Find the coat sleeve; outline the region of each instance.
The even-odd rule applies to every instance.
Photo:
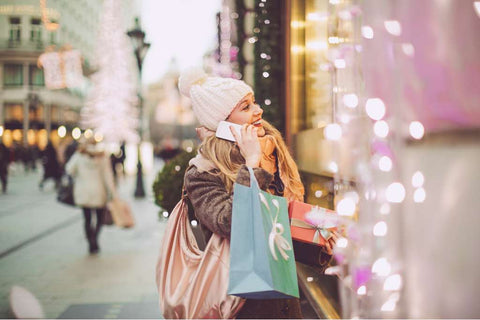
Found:
[[[185,179],[185,186],[187,193],[195,212],[196,217],[199,219],[200,223],[212,232],[226,238],[230,238],[232,210],[233,195],[227,191],[220,177],[208,172],[199,172],[194,166],[187,171]],[[273,177],[271,174],[264,170],[259,168],[254,168],[254,173],[261,189],[266,189]],[[244,164],[237,174],[236,182],[245,185],[249,185],[250,181],[249,171]]]
[[[78,159],[78,155],[79,154],[75,153],[66,164],[65,171],[71,176],[75,178],[77,174],[77,170],[78,164],[77,166]]]

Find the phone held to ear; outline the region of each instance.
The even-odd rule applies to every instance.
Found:
[[[241,130],[242,126],[241,125],[225,121],[221,121],[218,126],[216,132],[216,137],[234,142],[236,142],[235,138],[231,132],[230,127],[233,127],[240,136],[241,134]]]

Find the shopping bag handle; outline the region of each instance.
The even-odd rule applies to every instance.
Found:
[[[250,174],[250,187],[256,187],[256,189],[260,190],[260,188],[257,180],[254,174],[254,172],[252,168],[248,166],[247,167],[247,168]]]

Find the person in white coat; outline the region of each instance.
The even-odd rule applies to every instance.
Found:
[[[77,150],[66,165],[66,171],[74,180],[74,185],[73,192],[75,204],[83,209],[85,228],[85,232],[89,246],[89,252],[93,254],[99,252],[98,237],[105,217],[106,205],[109,198],[117,198],[110,161],[103,151],[96,150],[96,143],[94,139],[87,139],[83,138],[80,142]]]

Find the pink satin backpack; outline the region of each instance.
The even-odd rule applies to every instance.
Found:
[[[227,295],[229,273],[230,245],[228,240],[213,233],[203,253],[199,248],[188,220],[188,208],[185,195],[171,213],[164,235],[156,270],[156,279],[159,295],[160,308],[165,318],[180,319],[205,318],[214,319],[223,319],[234,318],[244,304],[244,300],[238,297]]]

